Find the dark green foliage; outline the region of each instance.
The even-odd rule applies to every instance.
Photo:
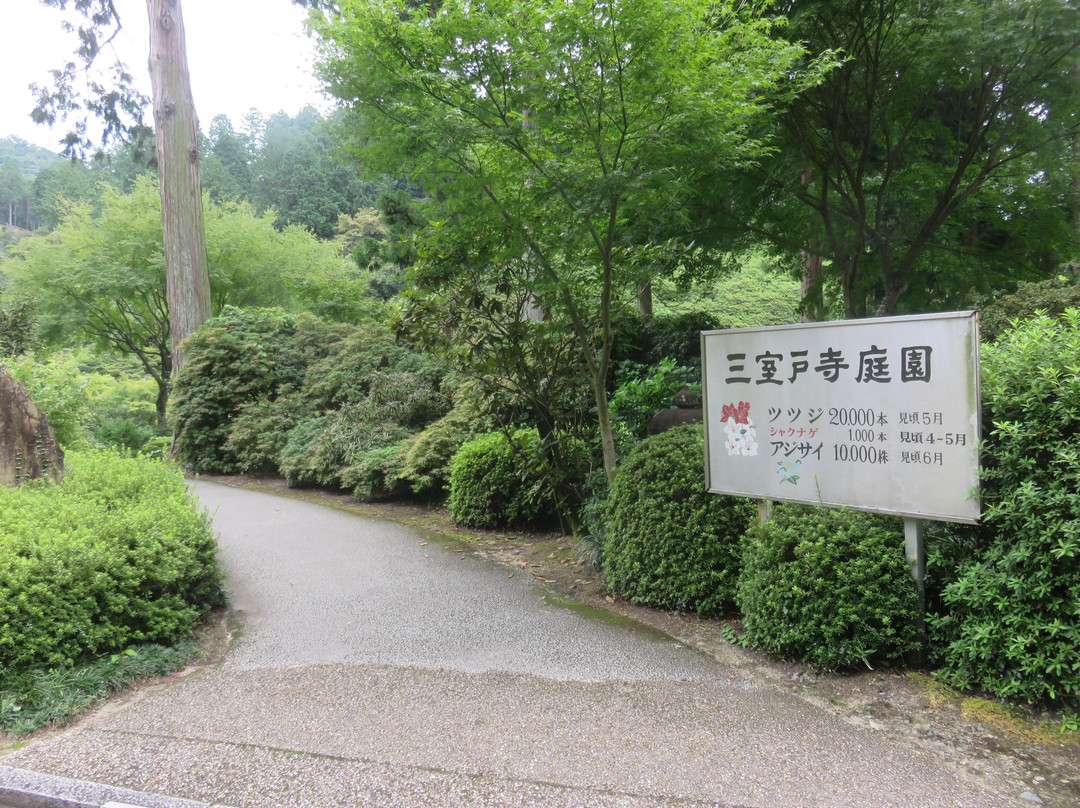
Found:
[[[449,406],[448,397],[441,391],[442,371],[430,360],[396,345],[388,330],[377,324],[369,323],[335,331],[332,340],[321,350],[322,356],[303,371],[301,385],[276,399],[267,396],[241,406],[229,430],[225,449],[235,457],[237,470],[250,473],[272,473],[280,468],[294,484],[332,484],[344,467],[333,469],[327,465],[335,455],[349,466],[356,461],[355,450],[368,451],[381,433],[385,439],[406,434],[400,430],[384,431],[386,422],[412,431],[439,417]],[[364,417],[376,424],[368,438],[356,443],[355,436],[344,441],[353,447],[343,446],[339,421],[349,424],[345,432],[366,428],[360,423]],[[320,446],[321,440],[337,444]],[[316,461],[316,452],[325,459]],[[325,419],[336,411],[336,418]],[[338,412],[352,407],[348,413]]]
[[[290,224],[301,225],[323,239],[332,238],[339,215],[358,208],[358,171],[332,158],[333,145],[322,129],[323,119],[312,107],[306,107],[294,119],[282,111],[274,115],[268,121],[252,187],[252,198],[260,210],[273,209],[278,213],[278,226]]]
[[[187,362],[175,380],[173,413],[179,456],[183,463],[195,471],[231,473],[241,470],[241,447],[228,442],[233,423],[244,406],[263,401],[273,401],[286,392],[300,387],[310,365],[326,356],[330,346],[340,339],[345,327],[327,324],[305,314],[293,316],[274,310],[243,310],[227,308],[222,315],[206,323],[186,343]],[[257,466],[259,462],[245,457],[244,466]]]
[[[616,384],[611,400],[611,414],[621,439],[645,437],[649,421],[658,411],[673,407],[676,394],[685,386],[689,386],[695,394],[700,395],[700,369],[676,365],[673,360],[665,359],[652,367],[624,361],[616,370]]]
[[[982,490],[985,528],[966,532],[962,545],[949,547],[956,578],[942,586],[938,614],[931,622],[940,652],[941,676],[958,687],[980,686],[1000,696],[1030,702],[1057,702],[1075,709],[1080,702],[1080,442],[1080,312],[1072,308],[1056,319],[1041,314],[1002,336],[993,346],[983,346],[981,363],[984,431]]]
[[[66,666],[92,655],[119,651],[135,643],[171,644],[188,635],[207,610],[223,601],[222,574],[216,560],[216,545],[207,514],[199,510],[179,471],[153,460],[123,457],[110,452],[68,453],[66,477],[60,485],[35,484],[12,489],[0,487],[0,634],[0,671],[15,671],[38,665]]]
[[[464,525],[480,528],[493,528],[532,523],[554,517],[554,503],[546,493],[548,488],[536,461],[540,451],[540,440],[535,430],[519,430],[508,437],[504,432],[495,432],[472,440],[461,446],[451,462],[449,508],[454,519]]]
[[[341,471],[340,477],[343,487],[352,489],[354,496],[363,501],[375,501],[405,495],[410,489],[407,481],[403,476],[404,460],[412,439],[407,438],[397,443],[383,445],[365,452],[360,456],[359,460]]]
[[[822,669],[839,670],[880,660],[894,661],[918,645],[915,623],[918,607],[917,587],[906,565],[902,522],[898,518],[858,512],[809,506],[778,504],[771,520],[749,532],[744,555],[744,568],[738,584],[738,603],[744,617],[744,643],[778,656],[802,658]]]
[[[736,583],[740,568],[739,544],[756,511],[751,501],[709,494],[705,492],[703,427],[699,424],[676,428],[649,438],[638,445],[622,465],[612,487],[606,510],[603,559],[603,568],[611,590],[632,601],[659,607],[701,613],[722,613],[734,603]]]
[[[275,399],[263,398],[241,406],[231,424],[226,441],[225,449],[235,460],[237,471],[248,474],[272,474],[278,471],[279,457],[286,444],[290,432],[297,424],[297,418],[307,411],[297,394],[286,394]]]
[[[680,314],[658,314],[653,316],[627,315],[617,321],[615,327],[615,346],[612,357],[617,361],[629,361],[647,365],[656,365],[666,358],[678,365],[700,367],[700,331],[726,328],[715,316],[703,311],[694,311]]]
[[[290,485],[314,485],[351,488],[357,484],[357,480],[346,481],[343,477],[346,470],[360,462],[368,452],[398,443],[409,435],[408,429],[384,417],[366,402],[359,404],[349,404],[336,411],[317,415],[302,421],[289,432],[286,442],[279,455],[279,469]]]
[[[396,344],[394,338],[385,327],[374,323],[366,323],[349,331],[327,348],[326,356],[313,363],[305,374],[302,388],[305,399],[316,409],[334,408],[350,401],[355,402],[364,399],[370,393],[373,374],[395,366],[406,356],[406,350]]]
[[[332,485],[354,490],[363,498],[401,492],[406,489],[395,470],[404,456],[395,449],[399,443],[447,412],[451,402],[441,388],[442,372],[428,361],[395,347],[383,355],[374,350],[366,350],[367,368],[345,360],[345,371],[337,373],[330,367],[332,358],[345,355],[337,349],[326,362],[313,367],[307,378],[323,382],[304,387],[310,402],[307,411],[320,410],[317,414],[302,421],[289,432],[277,458],[280,470],[292,485],[309,484]],[[331,410],[318,406],[318,401],[344,400],[337,409]],[[377,451],[378,455],[368,458],[368,454]],[[387,367],[393,355],[397,360]]]
[[[983,340],[992,341],[1008,331],[1014,321],[1029,319],[1039,311],[1056,317],[1069,308],[1080,306],[1080,278],[1071,267],[1066,273],[1040,282],[1019,281],[1015,294],[1001,294],[978,300],[980,335]]]
[[[118,448],[131,453],[138,453],[153,439],[158,436],[156,430],[152,427],[130,418],[110,417],[100,418],[93,430],[93,438],[99,445]]]
[[[17,303],[11,303],[0,307],[0,357],[18,356],[32,347],[33,342],[34,320],[29,302],[22,301]],[[4,303],[1,296],[0,303]]]
[[[232,309],[204,326],[188,343],[188,362],[178,380],[174,407],[181,460],[196,471],[282,473],[291,485],[317,485],[353,489],[364,499],[408,491],[402,471],[406,449],[398,444],[448,412],[451,401],[442,386],[444,372],[433,359],[398,346],[384,326],[371,322],[359,326],[329,325],[308,315],[293,316],[272,310],[241,311]]]
[[[0,730],[18,735],[32,732],[44,726],[58,726],[81,713],[110,694],[124,689],[141,679],[168,674],[182,668],[198,655],[198,650],[192,641],[182,640],[172,647],[149,644],[140,645],[74,667],[35,668],[25,672],[8,672],[0,678]]]
[[[401,477],[408,482],[413,493],[423,496],[434,498],[442,496],[449,487],[451,461],[455,454],[464,443],[475,436],[476,414],[467,412],[464,408],[455,408],[451,412],[429,425],[409,442],[402,462]]]

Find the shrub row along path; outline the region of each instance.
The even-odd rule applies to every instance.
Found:
[[[507,806],[657,808],[661,806],[893,806],[971,808],[1020,804],[947,769],[928,754],[858,727],[656,632],[593,619],[547,601],[528,576],[474,555],[443,548],[406,528],[310,503],[200,481],[194,490],[214,514],[238,630],[221,661],[135,693],[62,731],[46,735],[0,759],[4,767],[238,808],[284,806]]]

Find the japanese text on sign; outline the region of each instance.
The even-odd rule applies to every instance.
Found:
[[[840,506],[937,519],[976,522],[980,510],[977,496],[979,419],[977,318],[973,312],[708,332],[702,334],[708,487],[713,492]]]

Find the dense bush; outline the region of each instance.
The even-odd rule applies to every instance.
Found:
[[[756,511],[750,500],[715,495],[705,492],[703,427],[699,424],[679,427],[649,438],[638,445],[619,469],[608,499],[604,529],[603,568],[611,590],[630,600],[660,607],[703,613],[720,613],[735,601],[735,589],[740,567],[740,542]]]
[[[388,329],[377,323],[366,323],[342,333],[342,338],[327,346],[325,357],[311,363],[300,386],[307,403],[315,410],[333,409],[349,402],[357,402],[367,397],[371,389],[371,380],[378,372],[394,369],[408,356],[407,350],[397,344]]]
[[[403,475],[405,457],[412,439],[407,438],[399,442],[387,444],[366,452],[357,461],[343,469],[340,476],[343,487],[350,489],[357,498],[363,501],[373,501],[398,497],[409,493],[410,487]]]
[[[398,443],[410,434],[407,429],[384,418],[365,403],[355,405],[347,405],[338,410],[320,414],[302,421],[288,433],[288,438],[279,456],[279,469],[290,485],[314,485],[350,488],[357,482],[343,479],[344,472],[362,461],[367,453]]]
[[[95,442],[100,446],[118,448],[131,453],[137,453],[141,451],[155,438],[159,436],[157,430],[134,419],[107,416],[98,419],[92,434]]]
[[[442,496],[449,488],[451,461],[462,445],[475,436],[475,422],[479,416],[459,406],[429,425],[407,444],[400,472],[401,478],[407,481],[413,493],[424,497],[435,498]]]
[[[665,359],[655,366],[647,366],[629,362],[621,363],[616,372],[616,385],[611,396],[611,416],[622,443],[631,443],[646,436],[650,419],[659,411],[673,407],[676,394],[685,386],[689,386],[696,394],[700,394],[701,369],[677,365],[671,359]]]
[[[274,474],[279,471],[280,457],[297,422],[308,411],[298,393],[287,392],[273,399],[263,397],[238,407],[227,434],[224,451],[235,462],[235,471],[247,474]]]
[[[627,361],[645,365],[656,365],[666,359],[680,365],[700,368],[700,331],[726,327],[713,315],[702,310],[677,314],[658,314],[654,316],[631,314],[620,317],[615,324],[615,344],[612,357],[617,361]]]
[[[1020,281],[1014,294],[1004,294],[1000,293],[977,300],[980,335],[984,340],[993,341],[1009,330],[1016,321],[1026,320],[1040,313],[1058,316],[1068,309],[1077,307],[1080,303],[1080,270],[1067,266],[1060,275],[1037,282]]]
[[[182,462],[195,471],[232,473],[241,470],[241,447],[228,441],[234,421],[244,406],[257,402],[272,401],[301,386],[309,366],[327,355],[330,346],[341,338],[346,327],[325,323],[307,314],[293,316],[274,310],[242,310],[227,308],[222,315],[205,324],[185,342],[186,363],[174,382],[172,413],[175,425],[177,451]],[[246,466],[260,465],[255,459],[245,458]]]
[[[124,458],[112,452],[70,452],[67,457],[67,473],[62,484],[34,484],[12,489],[0,487],[0,629],[0,671],[12,671],[36,665],[66,665],[82,658],[122,650],[135,643],[170,644],[189,634],[202,615],[223,600],[222,574],[216,560],[216,545],[207,515],[197,507],[180,473],[156,460]]]
[[[940,655],[941,675],[955,686],[981,686],[1000,696],[1032,702],[1055,701],[1076,707],[1080,701],[1080,514],[1080,311],[1070,309],[1057,319],[1041,314],[1002,336],[996,344],[983,347],[981,363],[984,430],[982,488],[984,528],[966,531],[963,542],[950,544],[955,579],[942,585],[938,614],[931,622]]]
[[[196,471],[282,473],[291,485],[319,485],[353,489],[363,498],[406,492],[408,487],[398,470],[403,469],[405,448],[400,443],[449,411],[450,398],[442,388],[443,371],[436,361],[398,346],[385,326],[371,322],[355,326],[328,325],[305,315],[295,317],[275,311],[243,312],[232,310],[202,327],[188,343],[188,362],[177,383],[174,408],[181,461]]]
[[[549,488],[537,463],[541,440],[535,430],[518,430],[509,436],[502,432],[490,433],[463,444],[451,460],[450,491],[448,505],[454,519],[464,525],[481,528],[492,528],[536,522],[554,516],[554,503],[548,495]]]
[[[738,604],[743,614],[746,644],[782,657],[800,657],[823,669],[843,669],[877,660],[895,660],[919,645],[915,624],[918,608],[917,588],[907,566],[902,521],[895,517],[810,506],[777,504],[771,520],[750,530],[746,543],[743,571],[738,584]]]
[[[441,372],[427,363],[405,354],[395,365],[373,371],[354,382],[355,388],[348,399],[336,409],[322,411],[301,421],[288,433],[277,457],[279,468],[291,484],[334,485],[354,490],[362,498],[406,492],[407,488],[399,473],[404,463],[404,448],[398,445],[449,410],[449,398],[440,390]]]

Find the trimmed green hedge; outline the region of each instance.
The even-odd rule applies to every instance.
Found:
[[[703,426],[696,424],[676,428],[649,438],[637,446],[619,470],[609,496],[604,523],[603,568],[611,590],[632,601],[659,607],[702,613],[719,613],[729,609],[735,600],[735,588],[741,564],[740,547],[742,537],[757,513],[751,500],[714,495],[705,492]]]
[[[829,508],[778,503],[770,521],[749,531],[738,589],[738,599],[746,631],[742,643],[781,657],[800,657],[822,669],[843,669],[877,660],[895,660],[919,646],[915,620],[918,610],[917,588],[906,563],[902,522],[898,518]]]
[[[555,514],[554,502],[547,492],[549,488],[538,464],[540,441],[536,430],[519,430],[508,438],[504,432],[494,432],[464,443],[451,460],[448,507],[454,519],[464,525],[480,528],[494,528],[531,523],[553,518]]]
[[[120,651],[135,643],[171,644],[188,635],[208,609],[223,602],[222,572],[216,560],[216,544],[207,514],[198,508],[180,472],[157,461],[104,452],[69,452],[65,480],[58,485],[38,483],[16,488],[0,487],[0,666],[0,670],[12,671],[38,665],[68,665],[87,656]]]

